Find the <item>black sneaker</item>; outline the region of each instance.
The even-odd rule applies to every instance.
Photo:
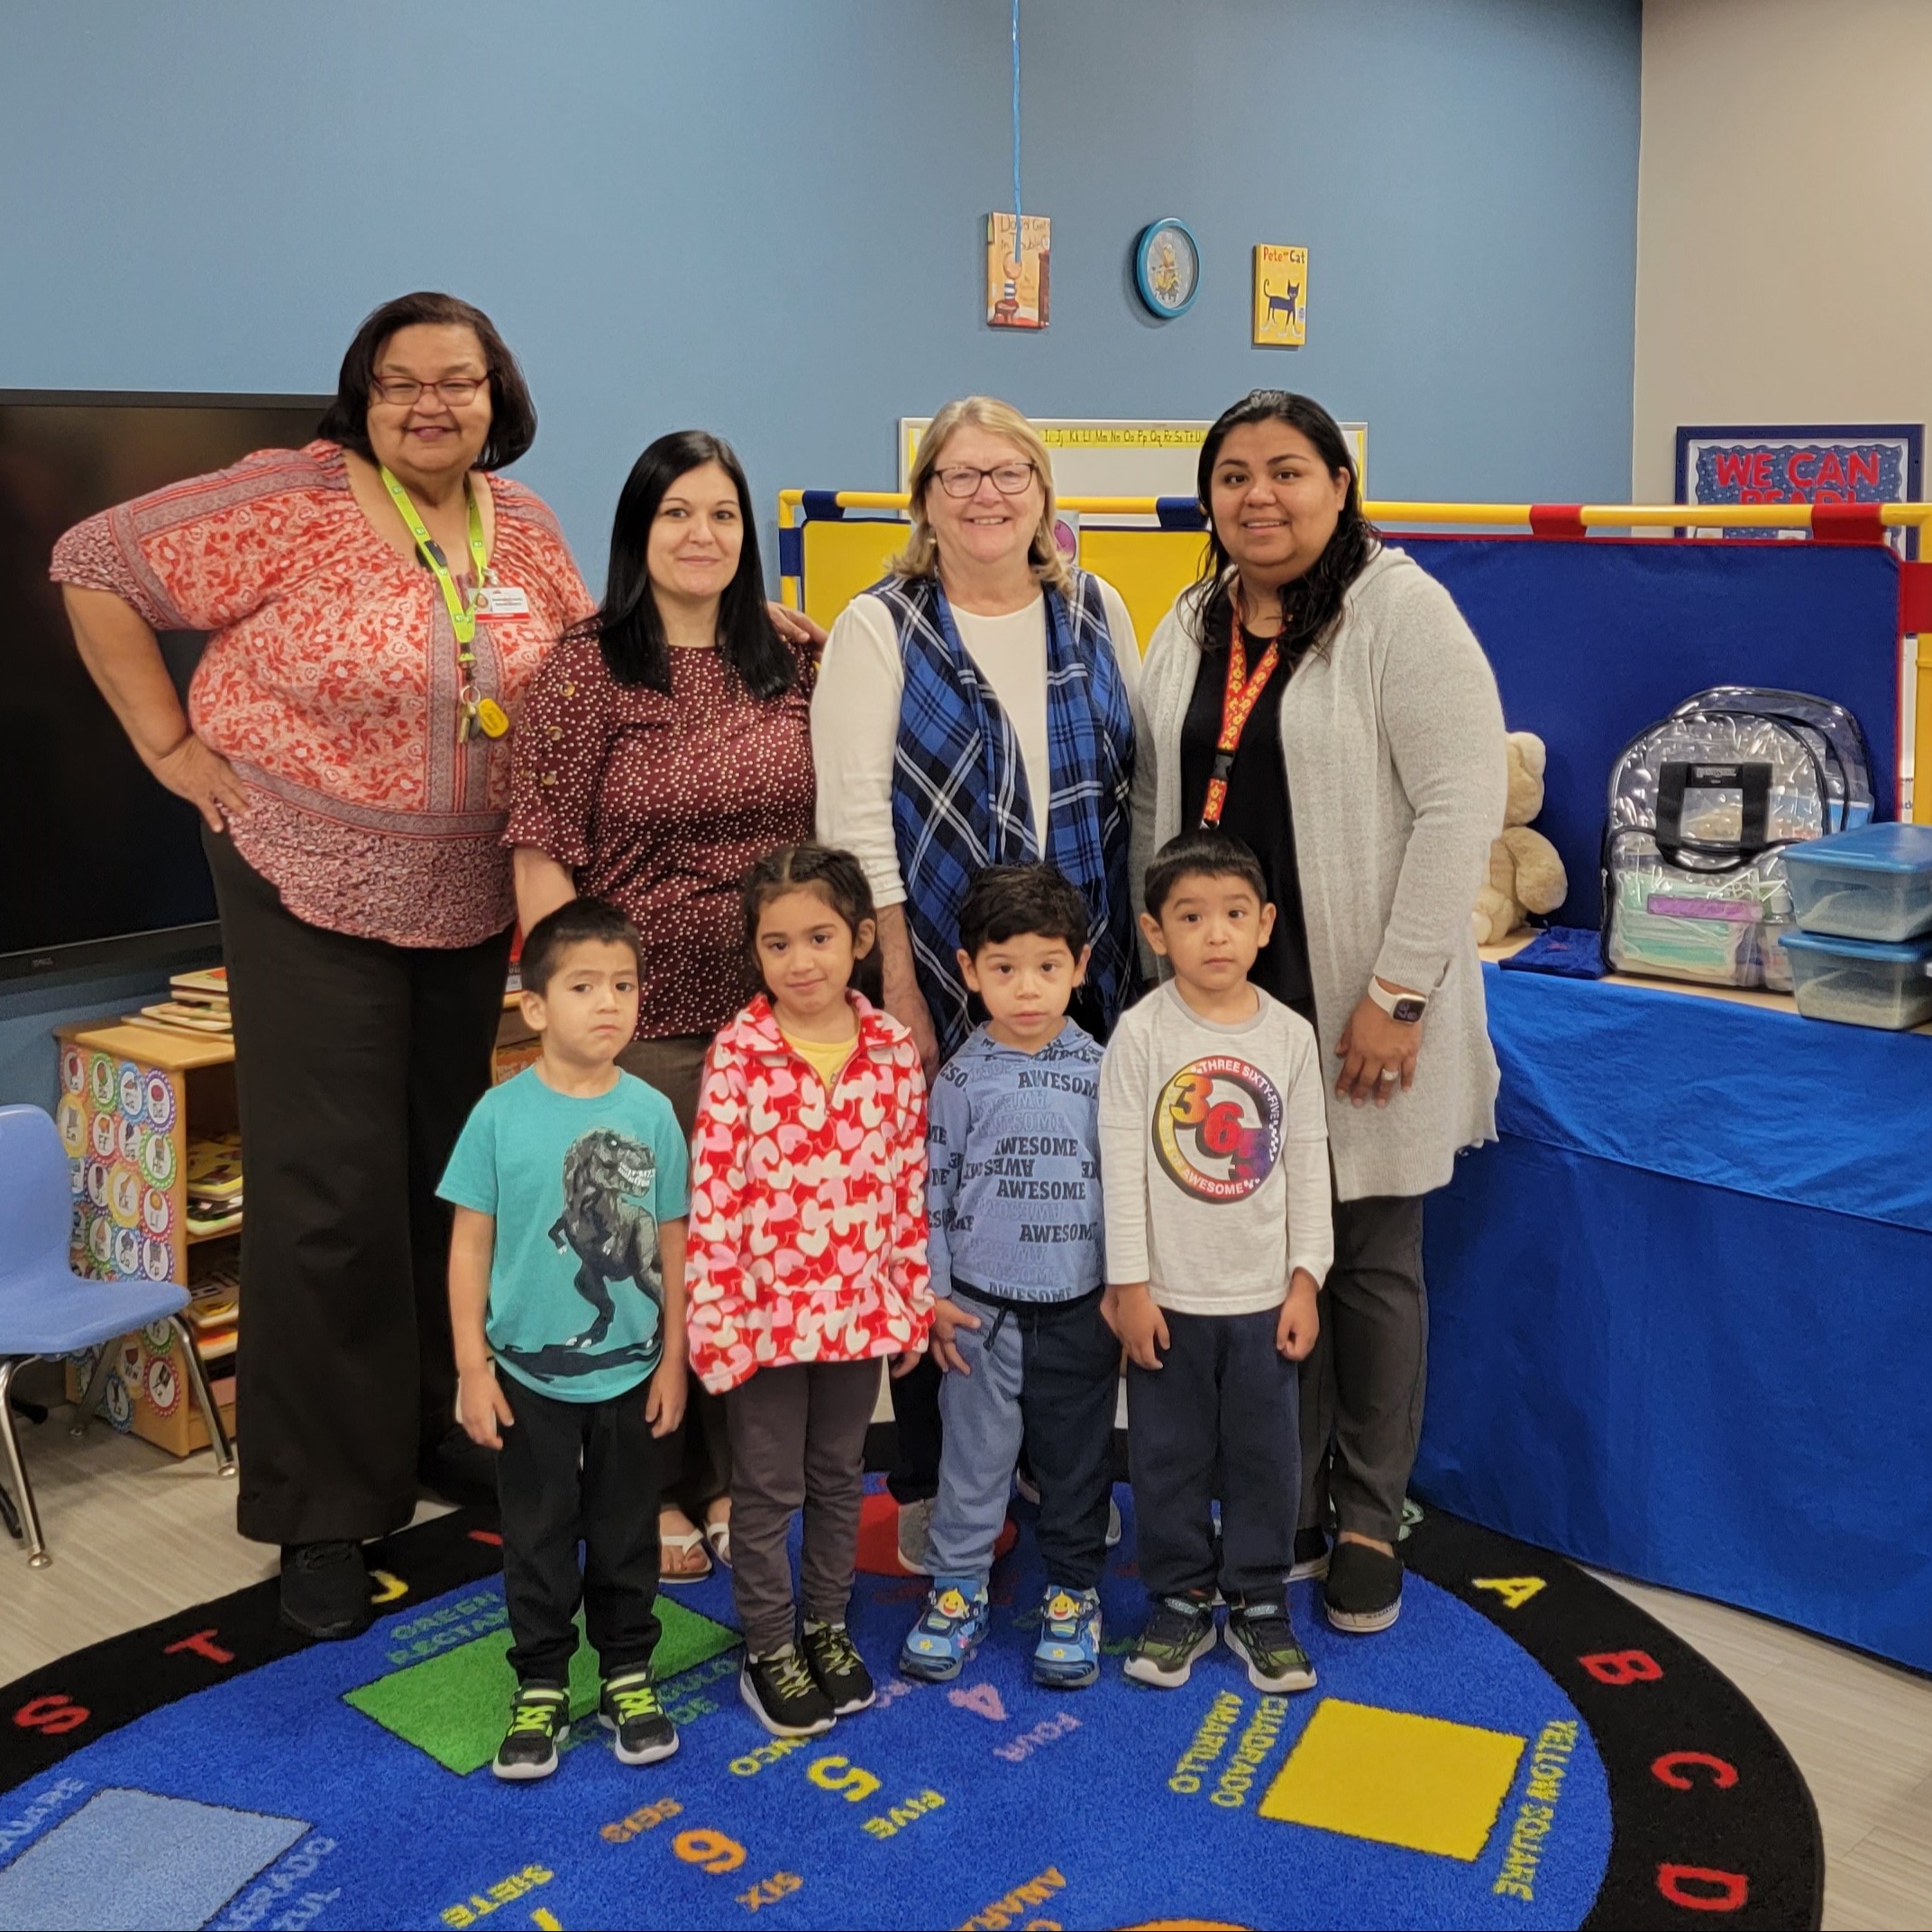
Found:
[[[796,1648],[791,1645],[764,1659],[746,1656],[740,1676],[740,1696],[768,1732],[776,1736],[805,1737],[821,1735],[832,1728],[836,1716],[833,1707]]]
[[[510,1722],[491,1765],[495,1777],[505,1781],[529,1781],[551,1776],[558,1768],[557,1739],[570,1728],[569,1692],[561,1686],[534,1683],[520,1686],[513,1699]]]
[[[360,1545],[347,1541],[325,1541],[283,1547],[281,1558],[279,1614],[282,1624],[307,1637],[323,1640],[343,1640],[361,1634],[373,1621],[369,1573]]]
[[[1215,1646],[1217,1636],[1213,1604],[1204,1593],[1158,1599],[1150,1617],[1123,1664],[1123,1674],[1131,1680],[1160,1689],[1177,1689],[1187,1681],[1193,1662]]]
[[[1403,1570],[1400,1559],[1352,1541],[1338,1541],[1332,1555],[1323,1589],[1327,1618],[1336,1629],[1351,1634],[1372,1634],[1390,1627],[1400,1615]]]
[[[838,1717],[848,1717],[873,1705],[875,1696],[874,1684],[844,1624],[805,1624],[803,1638],[804,1655],[810,1675]]]
[[[665,1759],[678,1752],[680,1739],[663,1707],[649,1669],[642,1668],[617,1673],[603,1680],[598,1710],[600,1724],[615,1734],[614,1753],[620,1763],[641,1766]]]
[[[1290,1582],[1326,1577],[1330,1565],[1331,1556],[1327,1534],[1320,1529],[1297,1530],[1294,1543],[1293,1565],[1289,1572]]]
[[[1277,1693],[1305,1690],[1314,1688],[1317,1677],[1309,1659],[1297,1642],[1285,1605],[1278,1602],[1232,1606],[1224,1631],[1227,1646],[1246,1662],[1250,1683],[1259,1690]]]

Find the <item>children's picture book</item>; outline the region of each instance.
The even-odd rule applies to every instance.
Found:
[[[1307,250],[1303,247],[1258,243],[1253,250],[1253,344],[1260,346],[1301,347],[1306,341]]]
[[[1042,329],[1048,325],[1050,299],[1050,218],[1043,215],[1019,216],[1017,249],[1015,244],[1016,217],[1012,213],[989,215],[987,221],[987,323],[995,327]]]

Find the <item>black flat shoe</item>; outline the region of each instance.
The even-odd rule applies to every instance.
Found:
[[[348,1542],[328,1541],[283,1547],[281,1563],[279,1614],[283,1625],[303,1634],[318,1640],[341,1640],[361,1634],[373,1621],[369,1573],[359,1544]]]
[[[418,1479],[421,1487],[437,1499],[456,1506],[475,1506],[495,1507],[498,1501],[496,1453],[474,1442],[460,1426],[453,1426],[439,1441],[425,1451],[419,1462]]]
[[[1332,1552],[1323,1589],[1325,1613],[1332,1627],[1351,1634],[1373,1634],[1390,1627],[1400,1615],[1403,1572],[1401,1560],[1356,1542],[1337,1541]]]

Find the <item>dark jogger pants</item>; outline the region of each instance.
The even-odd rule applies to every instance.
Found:
[[[1275,1349],[1278,1308],[1242,1315],[1212,1316],[1163,1311],[1170,1342],[1158,1371],[1128,1362],[1129,1451],[1141,1579],[1155,1598],[1219,1588],[1228,1601],[1285,1602],[1300,1497],[1297,1367]],[[1222,1508],[1218,1564],[1209,1508],[1218,1492]]]
[[[588,1636],[604,1676],[649,1664],[661,1632],[654,1609],[659,1579],[659,1446],[646,1419],[648,1383],[601,1402],[572,1403],[542,1395],[501,1369],[498,1378],[517,1420],[502,1431],[498,1470],[506,1599],[513,1640],[508,1660],[520,1682],[565,1684],[578,1640],[573,1619],[581,1602]]]

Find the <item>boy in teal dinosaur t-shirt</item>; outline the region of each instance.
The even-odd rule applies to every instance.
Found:
[[[570,1724],[568,1680],[580,1602],[603,1678],[599,1710],[621,1762],[638,1765],[670,1756],[679,1741],[653,1686],[662,1439],[678,1426],[686,1402],[683,1264],[689,1154],[668,1099],[615,1064],[637,1022],[637,936],[613,907],[576,899],[537,923],[525,940],[523,1013],[543,1039],[540,1060],[479,1101],[449,1161],[438,1192],[455,1206],[450,1285],[460,1422],[474,1442],[497,1450],[506,1599],[518,1689],[493,1770],[503,1780],[541,1779],[557,1769],[557,1740]]]

